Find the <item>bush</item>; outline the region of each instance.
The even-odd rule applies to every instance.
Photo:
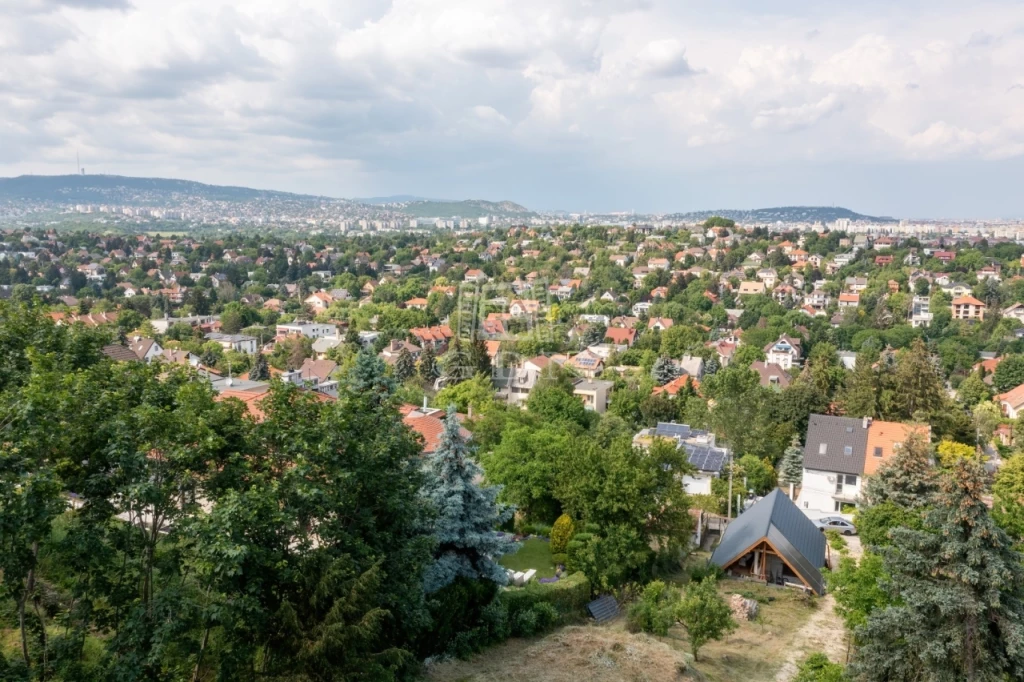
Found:
[[[566,514],[562,514],[556,521],[551,531],[551,550],[553,554],[562,554],[566,553],[568,544],[572,537],[575,531],[575,525],[571,517]]]
[[[793,682],[843,682],[845,676],[843,666],[832,662],[821,652],[812,653],[798,665],[797,675],[793,678]]]
[[[644,632],[666,637],[669,630],[676,621],[675,611],[679,600],[678,590],[667,586],[663,581],[653,581],[645,587],[639,600],[630,606],[627,617],[627,626],[630,632]]]
[[[531,582],[522,588],[505,590],[499,596],[512,616],[522,611],[532,608],[535,604],[542,603],[551,605],[561,617],[567,618],[581,613],[591,597],[591,584],[583,573],[576,573],[553,583],[543,583]]]
[[[552,530],[552,526],[541,523],[528,522],[524,521],[518,521],[515,526],[516,532],[521,535],[535,535],[543,537],[550,537]]]
[[[691,567],[689,571],[690,580],[694,582],[700,582],[708,577],[712,577],[717,580],[724,576],[724,572],[721,567],[716,564],[707,563]]]
[[[837,551],[841,554],[845,554],[847,551],[847,542],[837,530],[831,529],[827,529],[825,533],[829,545],[832,549]]]
[[[560,565],[565,566],[568,564],[568,555],[564,553],[558,554],[552,554],[552,563],[556,566]]]

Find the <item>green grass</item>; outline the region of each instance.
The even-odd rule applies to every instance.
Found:
[[[505,567],[517,571],[525,571],[529,569],[537,569],[536,578],[554,577],[555,569],[552,559],[549,543],[536,537],[523,541],[519,550],[514,554],[502,556],[499,563]]]

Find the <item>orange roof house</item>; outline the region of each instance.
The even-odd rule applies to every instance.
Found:
[[[873,475],[882,464],[890,459],[894,455],[895,451],[913,435],[918,434],[927,442],[930,436],[930,427],[925,424],[906,424],[894,422],[878,421],[872,421],[868,427],[867,444],[864,467],[864,475]]]
[[[631,347],[635,341],[637,333],[636,329],[617,327],[609,327],[606,331],[605,338],[616,344],[623,345]]]

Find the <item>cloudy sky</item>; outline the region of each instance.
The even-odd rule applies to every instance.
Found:
[[[411,194],[427,197],[509,199],[540,209],[667,211],[800,204],[833,204],[904,217],[1024,217],[1024,2],[941,0],[703,0],[0,0],[0,175],[74,172],[76,151],[89,172],[173,177],[347,197]]]

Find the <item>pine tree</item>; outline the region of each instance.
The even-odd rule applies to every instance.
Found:
[[[870,681],[964,680],[968,682],[1024,678],[1024,556],[1013,549],[1011,539],[994,523],[984,502],[984,471],[978,463],[963,459],[943,482],[937,506],[927,513],[925,529],[894,528],[890,545],[882,549],[885,571],[890,578],[882,583],[894,604],[871,614],[866,625],[857,631],[860,644],[852,669],[854,679]]]
[[[477,482],[483,472],[472,457],[471,449],[460,432],[460,425],[453,405],[448,411],[438,447],[430,458],[428,469],[428,480],[423,493],[427,501],[436,509],[435,536],[438,544],[434,563],[425,571],[424,586],[427,592],[434,592],[450,584],[459,577],[489,580],[502,585],[507,583],[507,573],[496,561],[500,556],[516,551],[519,547],[507,537],[498,533],[496,527],[511,518],[514,508],[496,502],[500,487],[481,487]]]
[[[917,509],[931,504],[938,490],[938,483],[928,443],[919,434],[914,434],[898,449],[894,456],[879,469],[875,475],[868,478],[864,490],[864,499],[868,506],[873,506],[888,502],[904,509]]]
[[[397,381],[403,383],[414,375],[416,371],[415,362],[411,354],[405,347],[399,353],[394,366],[394,376]]]
[[[652,368],[652,377],[659,386],[665,385],[683,374],[682,370],[677,364],[667,357],[659,357],[655,362]]]
[[[703,372],[705,376],[710,376],[716,374],[720,368],[720,364],[718,358],[715,356],[711,356],[704,364]]]
[[[396,390],[395,381],[386,375],[384,361],[368,350],[363,350],[357,355],[355,364],[348,373],[347,380],[349,387],[355,394],[369,397],[375,405],[387,401]]]
[[[432,383],[438,377],[436,358],[435,352],[432,344],[429,343],[424,345],[420,358],[418,368],[418,374],[423,381]]]
[[[893,390],[890,416],[900,420],[915,419],[917,415],[924,414],[929,415],[939,412],[942,408],[945,394],[943,385],[931,357],[928,353],[923,341],[916,339],[910,348],[899,353],[897,360],[896,369],[892,376]]]
[[[803,467],[803,449],[800,444],[798,436],[794,435],[789,446],[785,451],[779,465],[778,474],[779,482],[789,484],[789,489],[790,497],[792,500],[794,493],[794,486],[802,481]]]
[[[443,371],[442,376],[445,386],[453,386],[472,377],[475,373],[469,354],[464,350],[458,337],[454,337],[448,351],[445,355],[443,361]]]
[[[489,375],[492,369],[490,356],[488,355],[486,345],[483,339],[479,337],[475,337],[472,341],[470,346],[469,353],[470,364],[473,369],[474,374],[481,373]]]
[[[362,348],[358,331],[351,323],[345,333],[345,343],[350,346],[357,349]]]
[[[254,381],[270,381],[270,372],[268,363],[266,357],[263,353],[258,353],[254,362],[252,369],[250,369],[248,376],[249,380]]]

